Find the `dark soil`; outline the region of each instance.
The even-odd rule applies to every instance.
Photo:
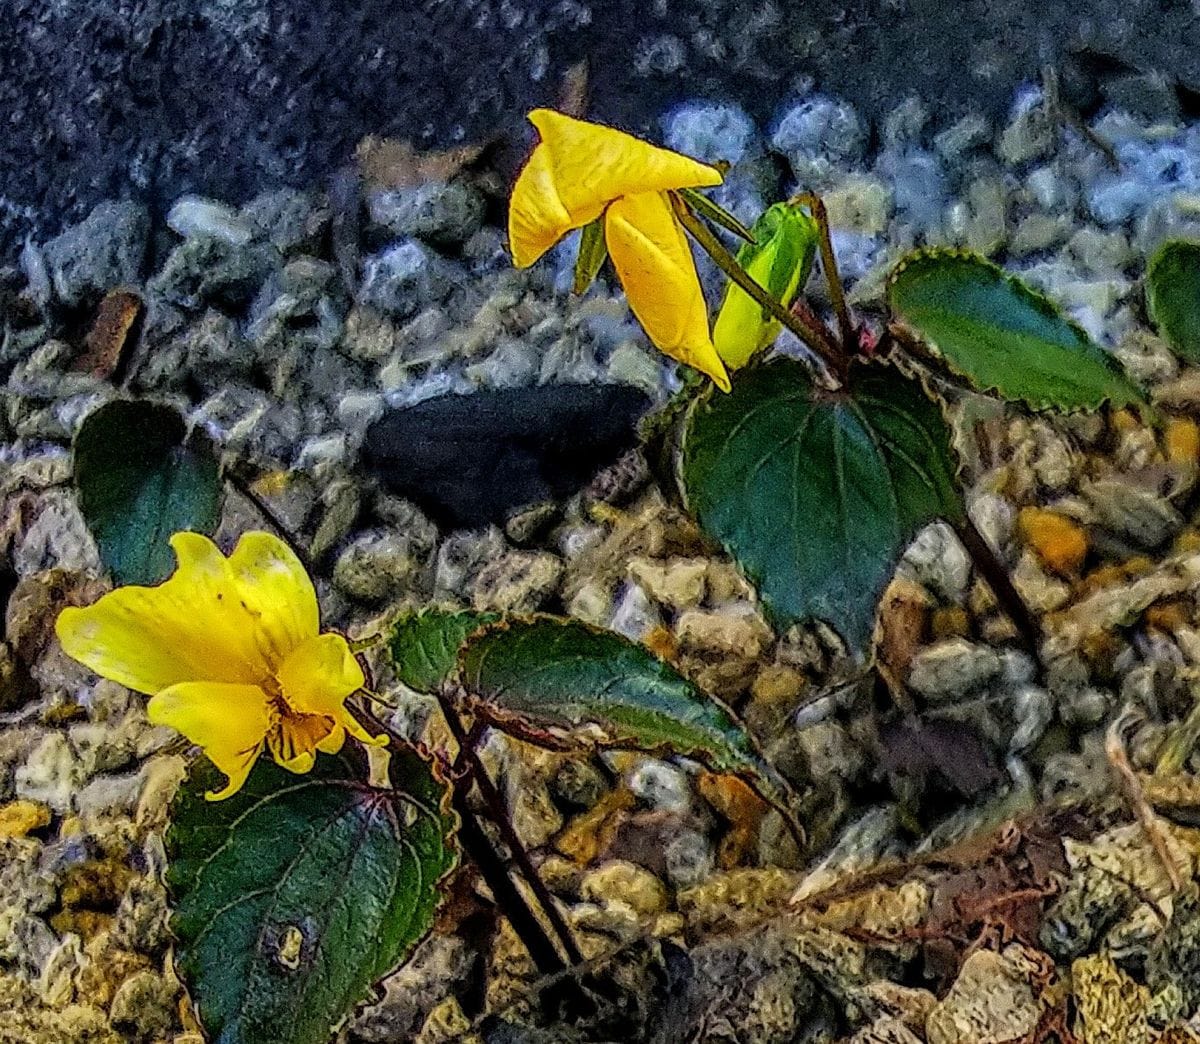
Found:
[[[313,186],[344,164],[366,133],[407,138],[423,146],[522,134],[521,117],[531,105],[555,102],[567,67],[587,56],[592,114],[635,129],[647,129],[664,107],[683,96],[733,97],[763,121],[809,77],[818,87],[846,95],[874,120],[911,92],[935,104],[940,121],[971,108],[1002,115],[1017,83],[1034,78],[1044,60],[1067,66],[1066,80],[1089,106],[1100,100],[1096,81],[1125,81],[1138,69],[1189,83],[1200,82],[1200,16],[1187,0],[1101,0],[1085,5],[1024,0],[851,0],[847,3],[756,0],[206,0],[5,0],[0,6],[0,113],[6,131],[0,151],[0,258],[9,258],[26,233],[45,238],[107,198],[134,197],[161,208],[183,192],[199,192],[238,202],[279,184]]]

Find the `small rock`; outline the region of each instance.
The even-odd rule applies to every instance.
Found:
[[[950,991],[930,1012],[925,1027],[928,1044],[1001,1044],[1026,1037],[1034,1032],[1043,1008],[1034,995],[1030,980],[1040,966],[1016,944],[1008,946],[1001,954],[988,950],[976,950],[967,957]]]
[[[218,238],[195,236],[181,242],[171,251],[159,272],[149,281],[149,289],[154,298],[187,311],[196,310],[210,303],[222,308],[237,310],[244,308],[279,261],[278,252],[266,244],[254,243],[238,246]],[[155,301],[152,299],[150,322],[155,314]]]
[[[542,608],[558,591],[563,573],[563,563],[557,556],[547,552],[519,551],[513,550],[483,567],[476,577],[472,586],[472,605],[479,611],[489,610],[522,613],[534,612]]]
[[[643,558],[635,558],[630,561],[628,568],[629,579],[640,585],[658,604],[671,609],[680,610],[695,607],[704,599],[708,564],[704,559],[674,559],[664,562]]]
[[[44,254],[57,296],[68,306],[85,305],[109,290],[139,282],[147,250],[150,228],[150,216],[141,204],[126,202],[103,202],[95,207],[84,221],[71,227],[44,245]]]
[[[667,148],[709,163],[723,160],[731,165],[739,163],[746,154],[755,136],[754,123],[744,110],[733,104],[686,103],[674,109],[663,118],[663,141]]]
[[[148,970],[133,973],[122,983],[113,998],[109,1014],[113,1027],[124,1032],[130,1042],[149,1042],[160,1038],[176,1024],[176,1003],[177,987],[161,974]]]
[[[652,873],[632,863],[622,860],[613,860],[585,873],[580,884],[580,896],[586,900],[606,904],[615,900],[627,904],[640,917],[651,917],[666,911],[667,895],[665,887]]]
[[[242,213],[256,236],[264,238],[284,256],[300,253],[317,254],[330,222],[330,209],[324,201],[307,192],[286,188],[258,195],[244,207]]]
[[[992,128],[988,120],[978,113],[969,113],[935,136],[933,140],[934,149],[942,159],[948,162],[956,162],[966,153],[984,146],[991,138]]]
[[[868,175],[851,175],[823,196],[831,227],[847,229],[870,235],[877,235],[886,231],[893,209],[894,195],[892,189],[879,179]]]
[[[815,96],[792,107],[780,117],[771,136],[771,145],[787,157],[794,173],[801,186],[807,189],[822,189],[829,185],[838,169],[847,169],[862,160],[867,143],[867,131],[855,109],[847,102],[823,96]]]
[[[43,803],[58,812],[70,811],[72,798],[79,784],[81,775],[80,766],[65,736],[58,732],[49,732],[31,751],[23,764],[16,771],[14,776],[16,795],[34,802]]]
[[[403,533],[392,530],[374,530],[358,535],[340,555],[333,569],[333,579],[338,588],[351,597],[369,604],[380,604],[408,595],[421,595],[427,587],[437,532],[431,528],[413,533]]]
[[[698,652],[727,655],[731,654],[750,660],[758,659],[773,642],[773,633],[755,608],[747,605],[732,605],[721,611],[691,609],[682,613],[676,623],[675,634],[682,647]]]
[[[38,802],[26,800],[16,800],[0,806],[0,837],[18,838],[48,825],[51,820],[51,812],[47,806]]]
[[[166,218],[167,225],[180,236],[186,239],[199,236],[217,239],[234,246],[244,246],[252,237],[252,228],[250,222],[234,208],[217,201],[196,196],[183,196],[171,207]]]
[[[1041,89],[1034,88],[1022,92],[1015,101],[1009,122],[1001,132],[996,151],[1001,160],[1010,165],[1015,166],[1046,156],[1054,146],[1054,125],[1047,110]]]
[[[972,567],[970,557],[950,526],[938,521],[924,528],[905,552],[899,571],[902,576],[906,574],[913,580],[950,602],[960,602],[965,595],[970,579]]]
[[[1006,244],[1008,237],[1008,193],[1002,178],[986,175],[972,181],[966,191],[968,214],[963,238],[967,247],[988,256],[997,252]]]
[[[1001,663],[998,655],[993,649],[959,638],[952,638],[928,647],[914,657],[907,682],[916,691],[932,700],[945,701],[971,692],[980,688],[1000,673]]]
[[[1012,714],[1016,727],[1009,742],[1009,752],[1015,754],[1031,749],[1039,742],[1053,718],[1055,711],[1055,701],[1049,692],[1040,686],[1026,684],[1021,686],[1012,694]]]
[[[649,634],[663,627],[662,618],[654,604],[641,586],[635,583],[626,583],[623,588],[612,612],[611,619],[608,624],[610,629],[634,641],[643,641]]]
[[[878,170],[894,186],[894,209],[901,219],[924,231],[934,228],[939,222],[945,205],[948,191],[946,173],[937,157],[921,150],[910,150],[898,155],[891,152],[884,152],[878,163]]]
[[[456,180],[448,183],[430,182],[414,186],[405,186],[373,194],[368,197],[368,210],[372,221],[395,236],[420,239],[437,247],[451,249],[459,248],[481,227],[485,209],[484,199],[480,192],[468,183]]]
[[[653,809],[672,813],[681,814],[690,810],[693,803],[692,789],[686,774],[675,766],[655,759],[646,759],[629,775],[628,786],[630,792]]]
[[[1078,574],[1088,553],[1089,545],[1086,531],[1071,519],[1055,511],[1036,507],[1025,507],[1018,514],[1018,528],[1022,538],[1047,568],[1060,575],[1074,576]]]
[[[1183,528],[1183,518],[1167,499],[1154,491],[1119,479],[1101,479],[1088,484],[1082,491],[1092,506],[1101,525],[1114,534],[1123,537],[1148,550],[1159,547]]]
[[[475,579],[481,570],[487,565],[498,560],[508,549],[502,533],[494,525],[483,530],[474,532],[466,531],[453,533],[443,541],[438,549],[435,565],[434,588],[435,597],[469,599]]]
[[[454,280],[449,265],[435,256],[426,246],[409,238],[363,260],[363,280],[358,303],[372,307],[385,314],[405,318],[444,300],[453,288]]]
[[[1033,213],[1028,215],[1019,222],[1008,245],[1008,253],[1014,257],[1022,257],[1048,249],[1062,243],[1074,227],[1074,219],[1068,216],[1039,213]]]

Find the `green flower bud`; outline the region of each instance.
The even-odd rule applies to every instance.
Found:
[[[819,232],[815,220],[801,207],[778,203],[769,207],[757,220],[752,230],[756,242],[744,244],[735,258],[746,273],[785,307],[789,307],[808,279],[814,261]],[[781,324],[776,320],[738,286],[730,282],[714,327],[713,341],[719,355],[729,369],[743,367],[754,354],[769,346],[781,331]]]

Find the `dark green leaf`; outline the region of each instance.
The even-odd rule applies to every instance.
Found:
[[[605,236],[603,216],[591,222],[582,229],[579,251],[574,268],[572,292],[577,295],[582,295],[593,283],[608,254]]]
[[[82,513],[97,541],[101,556],[118,584],[151,584],[162,580],[174,569],[174,557],[167,541],[174,532],[188,529],[210,534],[217,524],[222,497],[218,462],[207,440],[195,434],[188,439],[183,418],[171,407],[147,402],[122,400],[107,403],[88,416],[75,437],[73,467]]]
[[[599,725],[611,745],[705,756],[716,769],[733,772],[758,771],[761,767],[748,736],[723,707],[642,646],[619,635],[570,620],[542,617],[498,623],[471,637],[460,653],[459,680],[467,691],[485,701],[484,709],[500,720],[515,716],[551,728],[572,730],[587,722]]]
[[[475,631],[498,620],[500,614],[427,608],[420,611],[402,613],[392,624],[387,647],[398,681],[419,692],[433,693],[454,674],[459,650],[466,638]]]
[[[745,372],[729,395],[711,395],[697,404],[685,433],[682,479],[688,504],[702,526],[728,549],[758,590],[766,608],[781,630],[810,617],[822,618],[836,628],[856,651],[865,649],[871,636],[876,604],[906,546],[920,527],[937,518],[960,519],[964,511],[957,489],[950,434],[939,409],[917,383],[891,368],[876,366],[853,371],[850,392],[828,393],[814,387],[805,367],[792,359],[779,359]]]
[[[1163,243],[1152,259],[1147,271],[1146,290],[1149,313],[1160,333],[1179,356],[1191,363],[1200,362],[1200,243],[1173,240]]]
[[[707,196],[696,190],[688,188],[674,190],[693,212],[737,236],[749,244],[756,241],[755,233],[743,225],[734,215]]]
[[[1108,352],[1091,340],[1081,328],[1064,318],[1049,300],[978,255],[959,250],[933,249],[914,252],[900,261],[888,280],[888,301],[895,318],[936,353],[953,372],[967,379],[976,389],[1025,403],[1033,408],[1094,409],[1109,401],[1114,407],[1145,404],[1142,393]]]
[[[195,765],[174,804],[169,878],[176,905],[173,926],[179,941],[177,961],[210,1038],[217,1044],[328,1044],[336,1026],[366,997],[371,985],[398,965],[430,927],[441,895],[438,884],[455,862],[449,839],[454,825],[443,809],[444,791],[424,762],[408,751],[392,751],[391,790],[366,785],[365,758],[350,749],[337,756],[320,755],[311,774],[297,776],[261,759],[241,792],[221,802],[207,802],[203,795],[224,780],[205,759]]]

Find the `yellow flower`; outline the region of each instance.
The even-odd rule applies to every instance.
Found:
[[[245,533],[228,559],[207,536],[181,531],[170,539],[179,565],[173,575],[157,587],[126,586],[109,593],[89,607],[63,609],[55,628],[66,653],[100,675],[151,697],[146,711],[151,722],[172,727],[201,747],[229,782],[209,800],[223,799],[240,789],[264,745],[280,765],[298,774],[312,769],[317,751],[336,753],[348,732],[365,743],[380,744],[386,737],[371,737],[343,706],[347,697],[365,684],[363,672],[342,635],[320,633],[318,605],[313,585],[296,555],[281,540],[265,532]]]
[[[729,378],[710,337],[707,308],[688,241],[666,194],[673,189],[718,186],[723,177],[716,168],[613,129],[581,121],[551,110],[539,109],[528,114],[541,139],[517,179],[509,206],[509,241],[515,265],[528,268],[567,233],[604,216],[607,247],[630,306],[652,342],[666,354],[709,375],[722,390],[729,391]]]

